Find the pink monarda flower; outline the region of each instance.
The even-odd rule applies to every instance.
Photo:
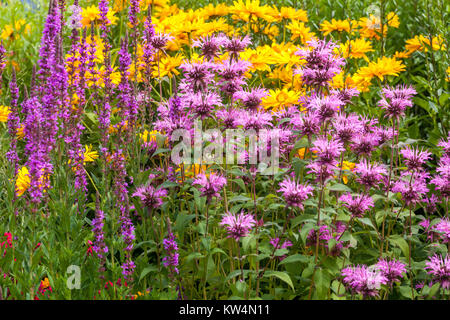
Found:
[[[342,282],[355,293],[363,295],[364,298],[369,297],[373,297],[378,296],[378,291],[381,287],[382,284],[388,284],[388,279],[380,271],[375,268],[370,268],[364,265],[360,266],[353,267],[344,268],[341,272],[344,277]]]
[[[409,146],[405,146],[407,147],[399,151],[402,155],[404,159],[404,161],[410,171],[421,170],[423,165],[427,162],[426,161],[430,159],[431,153],[425,150],[417,149]]]
[[[365,155],[370,156],[371,154],[379,144],[379,138],[378,134],[370,132],[368,133],[362,133],[355,135],[350,146],[354,153],[358,155],[358,156],[363,155]]]
[[[450,243],[450,220],[447,218],[442,218],[437,224],[433,226],[433,231],[439,234],[444,243]]]
[[[237,215],[231,214],[233,213],[228,212],[224,215],[220,225],[226,226],[228,234],[228,238],[234,238],[237,242],[239,239],[248,235],[253,227],[256,223],[256,222],[252,215],[248,214],[244,214],[243,211]]]
[[[380,165],[376,163],[371,164],[369,161],[363,158],[360,163],[356,165],[356,170],[355,170],[359,177],[357,180],[358,182],[367,187],[370,188],[374,187],[378,185],[382,179],[383,175],[387,175],[387,171],[384,166]]]
[[[223,36],[205,36],[193,41],[193,43],[192,47],[199,47],[201,50],[201,56],[205,57],[208,60],[212,62],[214,61],[214,58],[219,57],[219,52],[221,48],[225,43],[227,39]]]
[[[236,37],[229,39],[225,37],[223,38],[224,40],[223,46],[230,55],[230,59],[233,60],[233,59],[237,61],[239,53],[245,50],[246,47],[252,43],[251,40],[250,36],[246,35],[246,36],[242,38]]]
[[[132,196],[135,197],[139,197],[144,206],[149,209],[154,209],[160,207],[163,203],[163,202],[162,198],[167,196],[168,193],[166,189],[156,189],[152,185],[149,185],[145,186],[141,186],[136,189]]]
[[[314,143],[314,145],[311,151],[317,154],[318,159],[317,160],[318,165],[328,165],[335,166],[337,163],[336,157],[337,159],[344,150],[342,143],[334,139],[329,140],[325,137],[319,137]]]
[[[443,148],[444,155],[450,157],[450,131],[446,140],[444,139],[440,140],[440,142],[436,145]]]
[[[444,155],[440,160],[437,169],[436,168],[437,173],[434,177],[430,182],[434,184],[436,186],[435,189],[440,191],[442,196],[446,198],[450,198],[450,156]]]
[[[409,175],[404,175],[401,179],[395,182],[392,188],[392,192],[397,193],[397,192],[401,193],[406,205],[414,205],[422,200],[423,196],[430,190],[427,187],[426,179],[429,174],[417,172],[412,179]]]
[[[293,207],[297,207],[303,210],[303,203],[313,192],[313,187],[306,185],[298,184],[294,178],[287,177],[281,182],[279,186],[281,187],[277,192],[282,192],[286,202],[288,206]]]
[[[346,193],[339,198],[339,201],[343,203],[343,207],[344,206],[349,210],[353,217],[357,217],[359,218],[364,216],[364,213],[374,207],[374,203],[372,197],[368,195],[361,194],[353,197],[350,193]]]
[[[248,91],[246,91],[242,90],[235,93],[234,94],[234,99],[240,99],[242,102],[243,107],[246,109],[253,110],[253,111],[257,109],[261,105],[262,99],[268,95],[268,91],[266,89],[262,88],[253,88]]]
[[[375,266],[381,273],[383,275],[387,278],[389,284],[391,285],[395,282],[400,281],[400,278],[403,278],[403,273],[407,272],[406,271],[406,265],[400,261],[396,260],[388,260],[381,258],[380,258],[378,262]]]
[[[382,89],[384,96],[378,103],[385,111],[389,118],[397,119],[404,115],[405,107],[412,107],[412,102],[411,97],[417,93],[413,87],[404,85],[400,85],[394,88],[388,86]]]
[[[202,194],[201,195],[207,197],[209,203],[213,197],[221,198],[219,193],[227,182],[226,178],[219,174],[212,172],[207,176],[204,174],[199,174],[193,182],[194,185],[199,185],[201,186],[200,190]]]
[[[427,273],[433,276],[432,282],[435,283],[440,282],[442,289],[450,289],[450,258],[447,254],[445,258],[441,255],[433,255],[430,259],[426,264]]]

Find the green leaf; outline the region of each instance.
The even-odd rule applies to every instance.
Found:
[[[289,256],[281,261],[279,264],[280,265],[291,263],[295,263],[297,262],[304,263],[308,263],[310,259],[308,258],[310,257],[300,254],[296,254]]]
[[[337,183],[339,184],[335,184],[330,187],[329,188],[330,191],[334,191],[349,192],[353,192],[351,191],[353,190],[344,184],[343,184]]]
[[[389,241],[395,245],[397,245],[402,251],[406,258],[409,258],[409,249],[408,245],[406,241],[402,236],[398,235],[393,235],[389,237]]]
[[[228,201],[229,203],[236,202],[240,201],[245,202],[251,201],[252,199],[243,195],[237,195],[239,196],[235,196]]]
[[[440,283],[438,282],[436,283],[431,287],[429,292],[427,296],[427,299],[432,299],[438,292],[440,287]]]
[[[144,268],[142,272],[141,273],[139,280],[139,282],[148,274],[151,272],[157,272],[158,270],[159,269],[155,266],[151,266]]]
[[[278,278],[289,285],[293,291],[294,293],[295,291],[295,290],[294,286],[290,277],[286,272],[274,271],[267,271],[264,275],[264,277],[269,277],[274,276]]]

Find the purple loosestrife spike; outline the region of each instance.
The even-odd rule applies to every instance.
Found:
[[[2,78],[3,72],[6,67],[6,51],[3,45],[3,41],[0,41],[0,91],[2,87]]]
[[[105,269],[104,265],[106,260],[105,254],[109,253],[108,252],[108,248],[105,243],[104,230],[103,231],[105,217],[103,212],[100,208],[99,200],[99,196],[97,193],[96,206],[96,213],[95,217],[92,221],[92,226],[93,226],[92,230],[94,234],[94,241],[93,250],[97,255],[100,260],[101,265],[99,270],[102,275],[100,276],[103,277],[103,273]]]
[[[24,122],[25,146],[25,153],[27,160],[25,165],[29,170],[30,183],[29,192],[32,203],[40,203],[44,197],[44,192],[50,188],[50,176],[53,172],[53,166],[50,161],[50,154],[48,134],[52,134],[52,128],[48,127],[53,125],[46,120],[44,109],[44,105],[39,102],[37,96],[26,101],[28,111]]]
[[[131,142],[129,140],[134,130],[135,125],[137,120],[138,110],[138,105],[134,96],[132,90],[128,77],[130,73],[128,70],[132,62],[131,55],[128,51],[128,41],[126,36],[121,43],[121,48],[119,51],[119,68],[121,76],[121,80],[118,87],[119,93],[119,100],[118,105],[120,109],[122,121],[118,124],[120,128],[126,127],[127,142]],[[128,123],[127,127],[124,125]]]
[[[242,238],[248,235],[256,223],[256,222],[252,215],[246,213],[245,215],[243,211],[239,214],[235,215],[229,212],[224,215],[222,220],[219,224],[226,227],[228,234],[228,238],[232,238],[238,241]]]
[[[168,268],[172,278],[175,276],[175,272],[177,275],[179,272],[178,265],[179,267],[179,261],[178,246],[174,235],[170,230],[167,238],[163,239],[163,245],[165,252],[166,250],[166,255],[163,259],[163,263],[164,267]]]
[[[450,289],[450,257],[448,254],[444,257],[436,254],[428,259],[430,260],[426,262],[426,267],[427,273],[431,275],[433,283],[440,283],[441,287],[446,290]]]
[[[135,29],[139,23],[138,18],[137,16],[140,11],[140,0],[132,0],[130,1],[129,16],[129,21],[131,25],[132,28]]]
[[[303,211],[303,202],[310,197],[313,193],[313,187],[306,185],[298,184],[293,178],[287,177],[279,185],[281,188],[277,192],[282,192],[286,202],[288,206],[293,207],[297,207]]]

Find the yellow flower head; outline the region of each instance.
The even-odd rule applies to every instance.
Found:
[[[269,95],[262,99],[262,105],[267,109],[271,108],[275,112],[286,107],[288,107],[298,103],[298,98],[299,100],[300,93],[284,88],[282,90],[278,89],[274,90],[269,90]]]
[[[370,80],[374,77],[378,77],[382,81],[384,80],[384,76],[391,75],[398,76],[400,72],[405,70],[405,65],[400,61],[393,58],[383,57],[378,59],[376,62],[370,62],[367,67],[363,67],[356,73],[362,77]]]
[[[99,157],[98,152],[94,150],[94,151],[92,150],[93,146],[91,145],[85,145],[85,151],[83,154],[83,162],[84,166],[87,162],[93,162]]]
[[[367,59],[366,53],[369,52],[374,51],[372,47],[371,42],[366,40],[362,38],[358,39],[348,41],[340,46],[340,51],[344,59],[345,58],[364,58],[366,61]]]
[[[29,188],[31,180],[30,179],[28,168],[25,166],[21,168],[20,168],[18,172],[18,175],[16,181],[16,192],[17,196],[22,196],[25,191]]]
[[[313,32],[311,32],[309,27],[306,27],[304,23],[299,21],[293,20],[286,27],[287,29],[291,31],[292,36],[291,39],[292,41],[298,39],[299,39],[302,44],[306,44],[306,42],[312,39],[315,35]]]
[[[349,20],[340,20],[332,19],[332,21],[330,22],[326,20],[321,24],[321,30],[325,36],[329,34],[334,31],[343,32],[343,31],[350,32],[351,29]]]
[[[0,105],[0,122],[7,122],[8,118],[8,116],[10,113],[11,112],[9,107],[7,106]]]
[[[178,75],[180,74],[178,70],[177,69],[182,63],[182,62],[185,57],[180,53],[178,53],[174,56],[168,56],[162,57],[162,58],[159,64],[159,71],[158,69],[158,65],[156,65],[153,71],[153,76],[156,77],[161,77],[167,76],[172,79],[173,75]]]

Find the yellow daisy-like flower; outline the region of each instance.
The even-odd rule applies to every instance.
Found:
[[[94,147],[91,145],[85,145],[85,151],[83,154],[83,164],[85,164],[88,162],[94,162],[99,156],[97,151],[91,149]]]
[[[249,23],[249,18],[252,17],[252,21],[256,18],[261,18],[272,22],[273,18],[269,14],[271,8],[267,6],[261,6],[259,0],[245,0],[245,4],[243,0],[233,1],[233,5],[230,9],[230,13],[233,13],[233,19],[238,20],[242,20]]]
[[[13,40],[18,39],[18,35],[14,35],[14,30],[12,26],[10,25],[5,25],[0,36],[3,40],[7,40],[9,39]]]
[[[17,196],[22,196],[25,191],[30,187],[30,182],[31,182],[28,169],[25,165],[24,167],[20,168],[18,172],[18,175],[16,181],[16,192]]]
[[[384,80],[384,76],[391,75],[398,76],[400,72],[405,70],[405,65],[400,61],[393,58],[383,57],[378,59],[376,62],[370,62],[367,67],[363,67],[357,72],[362,78],[370,79],[374,77],[378,77],[382,81]]]
[[[355,168],[356,164],[348,161],[343,161],[342,166],[342,170],[346,170],[353,171]],[[347,175],[344,174],[342,177],[344,184],[346,184],[348,183],[348,179]]]
[[[428,52],[428,48],[430,48],[430,47],[435,51],[445,49],[444,41],[442,37],[441,36],[433,37],[431,39],[431,43],[429,38],[422,35],[418,35],[420,36],[415,36],[414,38],[407,40],[406,41],[405,49],[410,53],[414,52],[415,51],[419,51]]]
[[[398,28],[400,24],[398,15],[395,14],[395,12],[389,12],[387,16],[386,15],[386,20],[387,24],[391,27]]]
[[[446,71],[447,75],[446,80],[448,82],[450,82],[450,67],[448,67]]]
[[[262,105],[267,109],[271,108],[275,112],[286,107],[288,107],[298,103],[298,100],[301,93],[294,91],[284,88],[284,89],[269,90],[269,95],[262,99]]]
[[[297,10],[295,8],[289,7],[281,7],[279,11],[276,7],[272,7],[272,11],[269,11],[269,13],[274,19],[274,21],[280,22],[283,20],[289,20],[287,19],[306,22],[308,21],[307,12],[301,9]]]
[[[7,122],[8,118],[8,116],[10,113],[11,112],[9,107],[7,106],[0,105],[0,122]]]
[[[214,6],[214,5],[210,3],[206,6],[202,8],[201,13],[205,19],[207,19],[217,17],[222,17],[227,15],[230,11],[229,7],[224,3],[220,3]]]
[[[15,25],[5,25],[0,36],[1,39],[6,40],[16,40],[20,38],[20,33],[27,34],[31,31],[31,27],[28,23],[27,25],[25,19],[19,19],[13,24]]]
[[[402,59],[409,58],[411,54],[411,52],[407,51],[403,51],[399,52],[397,50],[393,56],[393,58],[400,59]]]
[[[248,48],[241,53],[240,56],[243,60],[251,62],[252,64],[250,68],[251,71],[266,71],[270,72],[271,70],[269,65],[270,63],[270,48],[266,47],[258,47],[255,49]],[[272,62],[275,63],[275,61]]]
[[[174,56],[166,56],[162,58],[159,64],[159,73],[158,70],[158,65],[156,65],[153,71],[153,77],[161,77],[167,76],[172,79],[173,75],[178,75],[180,74],[178,70],[176,68],[180,66],[182,62],[185,57],[182,54],[178,53]]]
[[[366,54],[368,52],[374,51],[371,42],[366,40],[362,38],[358,39],[348,41],[340,46],[340,53],[341,51],[343,57],[347,59],[348,58],[363,58],[368,61]]]
[[[343,32],[343,31],[350,32],[351,28],[349,20],[340,20],[332,19],[332,21],[330,22],[326,20],[321,24],[321,30],[325,36],[329,34],[334,31]]]
[[[313,32],[311,32],[309,27],[306,27],[304,23],[294,20],[289,23],[286,27],[290,31],[292,35],[291,40],[293,41],[297,39],[299,39],[302,44],[306,44],[306,42],[312,39],[315,35]]]
[[[82,10],[81,14],[82,18],[81,22],[83,26],[88,27],[90,26],[92,22],[95,22],[101,19],[100,12],[99,8],[97,6],[93,5],[91,6],[86,8],[82,8]],[[108,25],[115,25],[118,19],[119,18],[114,15],[115,11],[108,7],[107,18],[109,22]]]

